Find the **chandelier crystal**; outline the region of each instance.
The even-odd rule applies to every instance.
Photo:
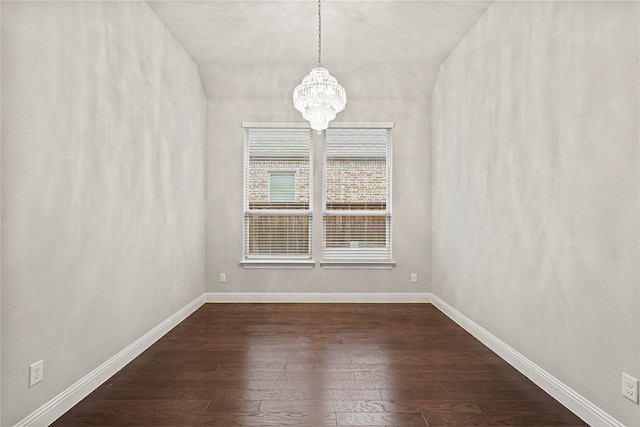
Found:
[[[320,0],[318,0],[318,67],[312,69],[309,75],[303,78],[302,83],[295,88],[293,95],[294,107],[302,113],[304,119],[310,122],[311,128],[320,133],[328,127],[329,122],[335,118],[337,113],[345,109],[346,101],[346,93],[343,87],[338,84],[336,79],[330,75],[327,69],[321,66],[321,17]]]

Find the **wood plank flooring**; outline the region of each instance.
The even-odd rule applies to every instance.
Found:
[[[378,426],[473,425],[569,426],[587,425],[445,316],[430,304],[206,304],[53,424],[57,427],[99,425],[170,426],[206,425],[215,426]]]

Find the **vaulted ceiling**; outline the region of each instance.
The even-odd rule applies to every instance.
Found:
[[[292,88],[317,64],[317,2],[313,0],[283,1],[272,0],[256,1],[234,0],[230,1],[146,0],[149,5],[199,66],[208,98],[256,96],[256,89],[268,98],[276,95],[263,87],[252,87],[251,81],[270,81],[269,87],[288,85]],[[378,79],[403,81],[414,80],[420,96],[430,96],[438,67],[492,2],[484,1],[357,1],[323,0],[322,5],[322,64],[347,87],[345,79],[364,90],[371,84],[381,86],[369,80],[366,74],[369,69]],[[390,94],[383,93],[376,95],[382,98]]]

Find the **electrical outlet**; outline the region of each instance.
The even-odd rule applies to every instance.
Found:
[[[220,273],[219,278],[220,283],[226,283],[226,273]]]
[[[413,283],[417,283],[418,281],[418,277],[417,273],[412,273],[411,276],[411,282]]]
[[[638,379],[634,378],[623,372],[622,375],[622,395],[637,404],[639,403],[638,392],[638,383],[639,385]]]
[[[30,379],[29,382],[29,387],[32,387],[43,380],[43,359],[29,366]]]

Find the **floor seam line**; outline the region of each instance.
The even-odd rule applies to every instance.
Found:
[[[429,424],[423,412],[420,413],[426,425],[429,426]]]

